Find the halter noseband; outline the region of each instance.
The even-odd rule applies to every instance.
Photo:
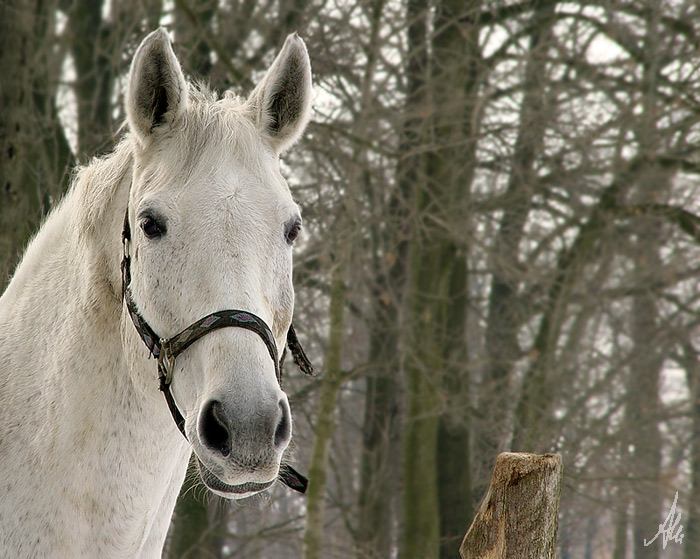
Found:
[[[196,341],[208,333],[224,327],[238,327],[253,331],[263,340],[274,363],[277,380],[281,382],[281,365],[284,359],[284,351],[281,359],[278,359],[276,343],[270,329],[264,320],[252,313],[241,310],[224,310],[212,313],[195,322],[174,336],[167,339],[159,337],[140,314],[129,287],[131,281],[130,264],[130,247],[131,235],[127,207],[122,234],[123,254],[121,265],[122,281],[122,298],[126,303],[129,314],[139,335],[147,347],[150,353],[157,361],[159,388],[164,394],[169,409],[178,428],[187,441],[185,430],[185,420],[177,407],[171,392],[170,387],[176,357]],[[307,375],[313,374],[313,368],[298,340],[294,328],[291,324],[287,334],[287,344],[298,367]],[[305,493],[309,481],[287,464],[281,464],[279,478],[286,485],[297,492]]]

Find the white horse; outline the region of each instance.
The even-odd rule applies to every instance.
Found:
[[[283,349],[293,313],[292,243],[300,228],[300,213],[279,170],[278,155],[298,140],[310,116],[311,69],[303,40],[292,34],[258,87],[245,102],[228,93],[218,101],[212,93],[187,85],[164,29],[149,34],[134,56],[127,87],[126,109],[129,131],[113,153],[80,170],[72,187],[32,241],[0,302],[0,558],[159,558],[191,451],[196,453],[205,484],[222,497],[241,498],[268,487],[279,475],[281,457],[292,436],[289,402],[279,386],[272,349]],[[122,297],[122,233],[126,221],[130,282],[124,282],[135,309],[154,331],[169,338],[208,314],[225,309],[243,309],[242,323],[254,315],[272,334],[236,326],[212,330],[179,355],[172,368],[165,366],[176,411],[184,415],[183,438],[158,387],[156,364],[134,325]]]

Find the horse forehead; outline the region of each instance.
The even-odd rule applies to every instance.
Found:
[[[199,208],[227,209],[228,213],[237,211],[278,218],[280,214],[290,215],[299,211],[286,182],[279,171],[277,157],[261,148],[259,152],[241,150],[239,146],[230,142],[219,142],[213,141],[206,145],[163,151],[157,160],[151,160],[144,168],[139,179],[140,184],[135,196],[137,200],[155,197],[170,206],[180,206],[194,211]]]
[[[182,211],[191,211],[211,220],[212,225],[216,222],[220,222],[235,230],[242,226],[268,223],[275,227],[288,219],[299,211],[286,183],[278,172],[261,173],[229,161],[211,167],[211,172],[192,176],[192,182],[182,190],[180,206]]]

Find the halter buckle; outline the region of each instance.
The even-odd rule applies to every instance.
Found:
[[[129,251],[130,244],[130,240],[125,235],[123,238],[123,256],[126,260],[130,258],[130,249]]]
[[[161,338],[159,342],[160,349],[158,357],[158,367],[161,389],[162,390],[171,384],[175,360],[175,356],[170,352],[168,340]]]

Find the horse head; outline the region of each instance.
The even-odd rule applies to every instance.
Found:
[[[291,440],[292,424],[289,402],[280,386],[271,344],[282,353],[293,314],[292,247],[301,227],[300,212],[279,169],[279,155],[299,139],[309,119],[311,91],[310,63],[303,41],[295,35],[288,37],[278,57],[246,101],[228,92],[221,98],[186,82],[165,30],[157,30],[144,39],[133,58],[126,96],[127,122],[134,139],[133,173],[126,220],[129,225],[129,295],[141,319],[166,340],[202,318],[225,309],[239,309],[256,316],[269,330],[269,343],[262,335],[245,328],[221,328],[209,331],[174,359],[169,381],[174,404],[184,419],[182,429],[197,456],[204,483],[217,494],[230,498],[240,498],[269,487],[278,477],[282,455]],[[131,325],[126,304],[122,318],[124,343],[131,358],[130,371],[140,384],[147,368],[147,383],[155,380],[153,361],[144,362],[144,349]]]

